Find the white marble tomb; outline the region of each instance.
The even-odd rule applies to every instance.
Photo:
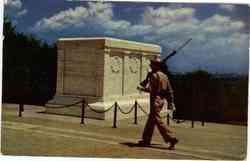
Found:
[[[58,40],[57,45],[58,49],[57,82],[56,94],[53,100],[49,101],[46,105],[51,106],[58,106],[71,103],[78,98],[85,97],[90,106],[98,110],[104,110],[109,108],[116,100],[124,111],[128,111],[132,106],[136,100],[147,112],[149,107],[149,95],[141,92],[136,89],[137,85],[145,78],[149,68],[149,60],[158,55],[160,55],[161,47],[157,45],[136,42],[104,37],[95,37],[93,38],[62,38]],[[46,108],[46,112],[51,113],[66,114],[78,116],[81,114],[80,105],[64,108]],[[86,108],[86,116],[100,119],[113,118],[113,110],[102,114],[94,112]],[[117,119],[121,118],[133,116],[133,114],[126,116],[119,115]],[[140,112],[137,114],[141,115],[144,114]]]

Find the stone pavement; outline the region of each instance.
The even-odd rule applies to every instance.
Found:
[[[45,109],[40,106],[29,106],[25,105],[22,119],[17,117],[18,121],[9,120],[4,117],[2,126],[5,129],[16,130],[29,133],[29,132],[51,136],[61,137],[71,139],[76,139],[88,143],[95,144],[106,149],[115,149],[112,153],[107,151],[105,157],[132,158],[153,158],[157,159],[161,158],[170,159],[197,159],[226,160],[241,160],[246,157],[247,143],[247,127],[234,125],[210,123],[205,123],[205,126],[201,126],[201,122],[195,122],[194,127],[192,129],[190,121],[186,121],[180,124],[173,122],[170,123],[180,141],[177,145],[175,151],[168,150],[157,130],[156,129],[153,138],[153,147],[136,147],[136,143],[140,139],[145,123],[146,117],[139,117],[137,125],[133,124],[133,119],[129,119],[119,120],[117,123],[117,128],[112,128],[112,120],[101,120],[85,119],[85,125],[80,125],[80,118],[47,114],[41,112]],[[18,109],[16,104],[3,104],[2,113],[9,116],[17,116]],[[47,122],[47,124],[43,124],[35,121],[24,121],[29,118],[36,120],[42,120]],[[58,124],[53,125],[54,122],[58,122],[63,124],[63,127]],[[91,156],[98,156],[98,151]],[[39,154],[43,156],[47,154]],[[85,149],[87,154],[88,149]]]

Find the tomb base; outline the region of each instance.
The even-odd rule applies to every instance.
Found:
[[[81,117],[82,111],[82,98],[78,96],[55,96],[54,98],[45,105],[45,113],[73,116],[77,117]],[[115,101],[99,101],[101,102],[88,103],[85,107],[85,118],[91,118],[105,120],[113,119],[114,117]],[[124,99],[125,100],[121,100],[117,101],[118,106],[117,107],[117,120],[123,119],[126,118],[134,118],[135,112],[135,107],[134,109],[135,102],[136,101],[132,99],[128,100]],[[149,112],[149,99],[148,97],[144,97],[142,98],[138,98],[136,99],[138,103],[137,110],[137,116],[143,116],[148,114]]]

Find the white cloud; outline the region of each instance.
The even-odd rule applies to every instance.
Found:
[[[107,24],[106,21],[109,21],[112,17],[113,16],[112,5],[111,5],[107,3],[97,3],[89,2],[88,4],[88,8],[80,6],[73,9],[71,8],[64,11],[62,11],[56,14],[51,17],[42,19],[43,20],[38,21],[32,29],[33,31],[37,31],[46,32],[52,30],[58,30],[58,31],[71,27],[79,27],[77,28],[83,27],[87,24]],[[120,24],[115,24],[118,25]]]
[[[126,20],[120,19],[114,19],[113,6],[108,3],[92,3],[88,3],[88,7],[78,7],[60,12],[51,17],[43,19],[36,23],[32,30],[45,32],[52,31],[61,31],[69,29],[74,32],[89,29],[93,31],[97,31],[104,35],[112,36],[129,39],[135,39],[140,37],[140,41],[155,43],[160,45],[165,48],[176,47],[186,39],[192,37],[192,42],[181,52],[186,54],[179,54],[172,58],[169,65],[172,70],[184,72],[193,70],[194,69],[206,69],[210,72],[239,72],[248,73],[248,47],[249,38],[248,34],[243,32],[245,25],[242,21],[232,19],[231,17],[224,16],[216,14],[204,19],[198,19],[194,8],[188,7],[161,7],[157,8],[147,7],[143,14],[141,21],[134,24]]]
[[[37,22],[33,28],[31,29],[34,31],[42,31],[57,30],[61,30],[75,25],[84,24],[85,19],[89,16],[89,13],[86,8],[82,7],[76,7],[75,9],[71,9],[71,8],[65,11],[62,11],[49,18],[45,18]]]
[[[88,11],[91,17],[93,17],[99,20],[104,21],[112,19],[113,15],[112,5],[108,3],[93,3],[89,2],[88,4],[89,6]]]
[[[151,33],[152,33],[153,29],[154,28],[150,25],[143,25],[137,24],[139,25],[132,25],[129,30],[126,34],[126,35],[135,36],[145,36]]]
[[[27,9],[25,9],[21,10],[21,11],[17,13],[17,17],[20,17],[24,15],[28,12]]]
[[[27,9],[24,9],[22,4],[21,0],[7,0],[4,5],[5,5],[5,11],[6,15],[10,16],[15,18],[20,17],[26,14],[27,13]]]
[[[223,10],[228,11],[230,12],[235,10],[235,5],[227,4],[222,4],[218,6],[220,7],[219,8]]]
[[[181,22],[189,20],[193,18],[195,13],[195,10],[192,8],[180,8],[174,9],[166,7],[162,7],[155,9],[151,7],[148,7],[145,12],[143,17],[144,23],[145,24],[155,26],[162,26],[171,24],[173,22]]]
[[[22,5],[21,1],[19,0],[7,0],[5,3],[6,6],[9,7],[19,9],[21,9]]]
[[[196,19],[195,10],[191,8],[161,8],[156,9],[150,8],[145,11],[144,16],[144,24],[149,24],[153,26],[152,28],[151,35],[146,37],[149,41],[156,42],[165,48],[175,47],[186,39],[192,37],[193,41],[182,51],[187,54],[176,55],[170,62],[170,67],[176,71],[188,71],[199,68],[207,69],[211,72],[241,72],[248,73],[248,49],[249,35],[243,32],[245,25],[242,21],[234,20],[229,17],[216,14],[203,20]]]
[[[230,17],[229,17],[218,15],[217,14],[213,16],[209,18],[208,18],[202,22],[201,27],[204,31],[216,33],[227,32],[233,32],[242,31],[240,30],[244,29],[245,25],[242,21],[238,21],[230,19]]]
[[[160,42],[167,42],[166,40],[170,39],[171,38],[176,38],[178,39],[182,37],[187,37],[185,36],[189,35],[195,31],[197,31],[200,22],[195,16],[195,10],[192,8],[175,8],[161,7],[156,9],[150,8],[146,9],[143,16],[143,24],[146,25],[150,25],[152,30],[150,33],[154,36],[152,37],[148,36],[149,39]]]
[[[116,34],[121,33],[125,33],[126,31],[131,25],[128,21],[124,21],[123,20],[119,21],[107,21],[102,24],[101,24],[107,32],[108,31],[112,31]]]

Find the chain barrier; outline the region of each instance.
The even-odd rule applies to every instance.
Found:
[[[137,101],[135,103],[128,111],[124,111],[119,105],[116,101],[112,106],[111,105],[108,109],[104,110],[98,110],[92,107],[87,103],[86,103],[84,99],[81,100],[76,102],[68,105],[56,106],[50,106],[46,105],[45,107],[50,108],[63,108],[70,107],[76,105],[80,103],[82,104],[81,125],[82,124],[84,124],[85,107],[87,107],[92,111],[96,112],[97,113],[105,113],[109,111],[114,108],[114,115],[113,128],[116,128],[117,116],[117,108],[123,114],[128,114],[132,112],[133,110],[135,111],[134,122],[136,125],[137,123],[137,110],[138,106],[139,108],[144,114],[149,115]],[[177,123],[181,123],[186,121],[184,120],[173,119],[171,116],[170,118]],[[168,117],[168,113],[165,117],[164,115],[163,118]],[[168,120],[169,122],[169,117]]]
[[[109,111],[113,108],[115,104],[112,105],[112,106],[105,110],[99,110],[95,109],[88,104],[87,103],[87,107],[89,107],[89,109],[97,113],[104,113]]]
[[[120,112],[124,114],[128,114],[132,112],[134,110],[135,106],[133,105],[128,111],[128,112],[123,111],[121,107],[120,107],[118,103],[118,108]]]
[[[81,100],[71,104],[58,106],[50,106],[46,105],[45,107],[50,108],[64,108],[74,106],[80,103],[81,103],[81,122],[79,123],[84,124],[85,113],[86,106],[87,107],[91,110],[97,113],[105,113],[109,111],[114,108],[114,113],[113,128],[117,128],[117,108],[123,114],[128,114],[132,112],[134,109],[134,124],[137,124],[137,112],[138,106],[142,112],[147,115],[149,115],[137,101],[135,101],[135,103],[128,111],[124,111],[119,105],[116,101],[112,106],[105,110],[99,110],[95,109],[92,107],[87,103],[83,97]],[[181,123],[186,121],[184,120],[176,120],[171,117],[169,117],[169,114],[166,115],[168,116],[162,116],[164,117],[168,117],[167,122],[169,125],[169,118],[170,118],[174,121],[177,123]],[[22,113],[24,110],[24,104],[19,104],[19,117],[22,117]],[[202,121],[202,126],[204,126],[204,124]],[[192,122],[192,128],[193,126],[193,120]]]
[[[177,124],[185,122],[186,120],[173,119]]]
[[[148,114],[142,107],[138,102],[138,106],[141,110],[143,112],[148,115]]]

